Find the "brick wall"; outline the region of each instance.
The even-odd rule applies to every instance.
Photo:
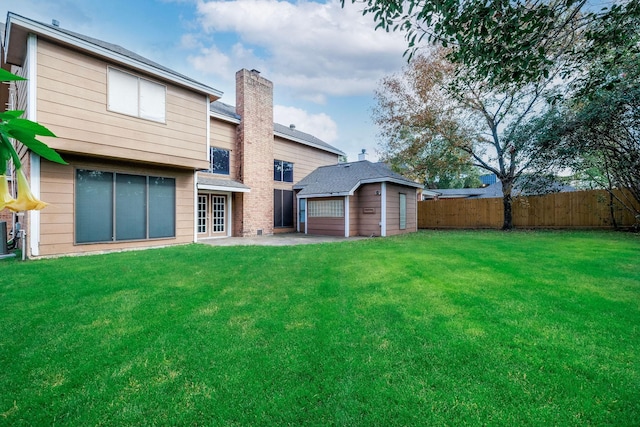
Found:
[[[274,144],[273,121],[273,86],[272,82],[260,76],[259,72],[242,69],[236,73],[236,111],[242,118],[238,130],[239,156],[241,164],[240,172],[242,181],[251,188],[251,192],[243,194],[242,207],[243,218],[242,223],[242,236],[249,236],[256,235],[261,230],[262,234],[273,234],[273,150]]]

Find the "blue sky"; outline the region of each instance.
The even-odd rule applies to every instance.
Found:
[[[241,68],[256,69],[274,83],[274,121],[286,125],[295,124],[297,129],[314,135],[344,151],[350,161],[355,161],[362,148],[367,149],[369,160],[376,160],[377,130],[371,120],[371,110],[374,105],[373,93],[382,78],[400,70],[407,63],[403,55],[407,45],[401,34],[375,31],[372,17],[360,14],[361,6],[349,3],[342,9],[339,0],[322,2],[302,1],[250,0],[213,1],[203,0],[1,0],[0,20],[5,21],[8,10],[42,22],[59,21],[61,27],[120,45],[208,85],[224,92],[221,102],[235,105],[235,72]]]

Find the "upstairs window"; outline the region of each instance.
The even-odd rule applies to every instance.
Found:
[[[165,123],[166,86],[162,85],[140,77],[112,68],[108,68],[108,110],[158,122]]]
[[[211,147],[210,150],[210,172],[216,174],[220,174],[229,175],[230,171],[229,163],[230,159],[230,154],[229,150]]]
[[[274,180],[284,182],[293,182],[293,163],[280,160],[274,160]]]

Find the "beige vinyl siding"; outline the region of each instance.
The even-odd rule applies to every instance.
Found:
[[[387,208],[386,235],[390,236],[410,232],[417,231],[417,198],[416,189],[412,187],[406,187],[387,183],[386,188],[387,198],[386,196]],[[400,200],[400,193],[406,194],[406,229],[400,229],[400,216],[399,212]]]
[[[114,112],[107,110],[108,63],[82,53],[39,39],[38,44],[38,92],[37,106],[38,121],[52,130],[59,138],[47,138],[46,142],[53,148],[63,152],[85,153],[96,156],[147,162],[189,168],[202,168],[207,166],[206,139],[207,102],[205,94],[198,94],[121,67],[114,67],[166,86],[166,123],[159,123]]]
[[[298,182],[320,166],[332,165],[338,163],[338,157],[337,155],[298,143],[292,142],[275,136],[274,147],[274,159],[290,162],[294,164],[293,173],[294,171],[293,183]],[[281,183],[284,184],[289,184],[288,187],[292,187],[291,183]]]
[[[372,184],[363,184],[356,192],[358,199],[358,207],[354,213],[357,217],[357,233],[361,236],[380,236],[381,232],[380,222],[381,220],[381,195],[376,195],[376,191],[381,192],[381,183],[374,183]]]
[[[237,124],[229,123],[214,119],[211,119],[210,134],[210,146],[218,148],[225,149],[230,151],[229,160],[229,173],[228,177],[232,179],[239,179],[239,159],[237,159],[238,153],[236,146]],[[213,175],[217,177],[223,177],[228,175]]]
[[[182,169],[156,167],[105,161],[95,161],[91,159],[67,156],[65,160],[70,164],[65,166],[42,160],[41,165],[41,199],[50,204],[40,212],[41,217],[40,256],[97,252],[159,246],[193,242],[194,192],[193,172]],[[74,210],[75,172],[76,168],[135,174],[167,177],[176,179],[176,236],[171,238],[121,242],[76,245],[74,235]]]

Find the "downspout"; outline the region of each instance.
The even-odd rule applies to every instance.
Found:
[[[193,192],[194,196],[193,205],[194,209],[193,222],[193,243],[197,242],[198,220],[198,197],[197,176],[198,172],[194,169],[193,178]]]
[[[29,34],[27,41],[27,105],[26,107],[27,119],[37,123],[37,96],[36,92],[37,86],[37,37],[33,34]],[[36,210],[28,211],[29,219],[29,243],[30,251],[32,256],[39,256],[40,226],[40,211]],[[33,194],[37,199],[40,199],[41,186],[40,179],[40,156],[32,152],[30,155],[30,187]]]
[[[296,216],[296,230],[299,234],[300,230],[300,200],[301,200],[298,194],[296,194],[296,203],[297,207]]]
[[[227,237],[232,237],[233,222],[232,221],[233,216],[232,215],[233,210],[232,209],[233,197],[233,193],[228,193],[227,197],[226,195],[228,201],[227,206]]]
[[[380,224],[381,228],[381,236],[384,237],[386,236],[387,214],[386,210],[387,208],[387,202],[386,198],[387,194],[386,189],[386,182],[381,182],[381,208],[380,206],[381,213],[381,220]]]

